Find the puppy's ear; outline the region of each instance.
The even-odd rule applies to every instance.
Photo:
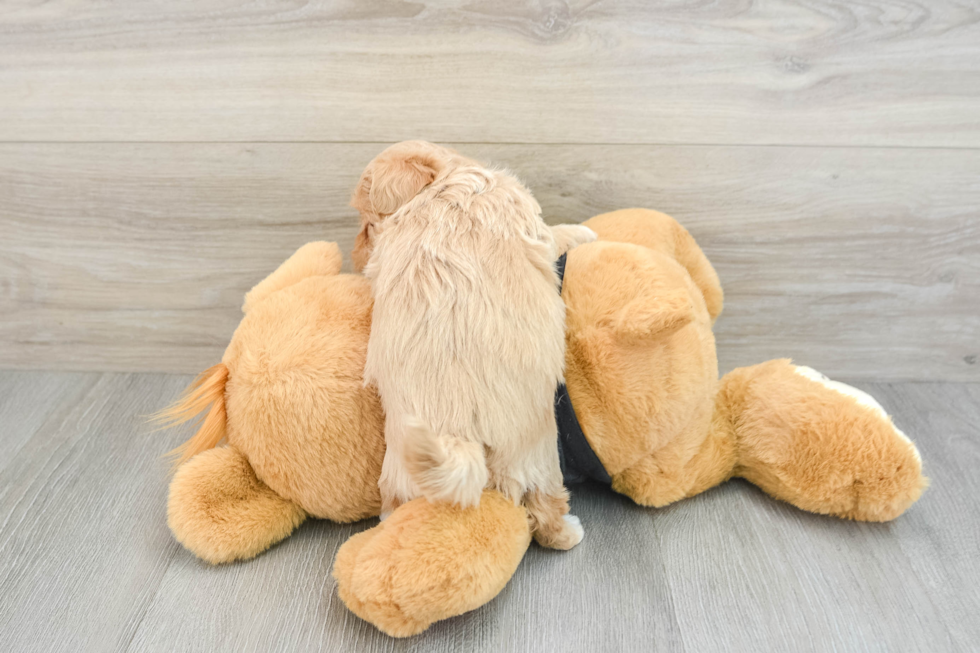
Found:
[[[372,165],[369,195],[370,202],[375,212],[383,216],[392,214],[427,186],[431,184],[448,163],[450,156],[449,150],[423,141],[408,141],[391,146],[377,158]]]
[[[361,272],[367,263],[373,249],[374,233],[380,223],[434,181],[456,155],[452,150],[423,141],[405,141],[389,147],[371,161],[362,174],[351,200],[351,205],[361,214],[361,228],[356,238],[352,258],[355,271]]]
[[[370,257],[373,247],[373,223],[362,220],[362,225],[360,230],[355,238],[354,246],[352,252],[352,260],[354,272],[362,272]]]

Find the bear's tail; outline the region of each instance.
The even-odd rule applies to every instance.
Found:
[[[405,422],[404,458],[409,474],[427,499],[434,502],[449,502],[465,507],[478,506],[483,490],[487,485],[489,476],[483,446],[478,443],[466,441],[451,435],[437,434],[416,418],[408,418]]]
[[[188,422],[210,406],[210,410],[199,422],[199,429],[190,439],[166,454],[174,459],[174,469],[199,453],[214,447],[225,437],[226,427],[225,390],[229,374],[227,366],[220,362],[201,373],[173,404],[151,416],[150,421],[165,429]]]

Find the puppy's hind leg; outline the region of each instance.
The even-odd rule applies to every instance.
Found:
[[[576,246],[596,241],[597,237],[596,233],[586,226],[577,224],[564,224],[549,227],[555,241],[556,255],[560,256]]]
[[[382,471],[378,483],[382,502],[380,518],[384,520],[402,504],[420,495],[413,486],[408,472],[401,458],[401,440],[397,435],[388,439],[388,444],[382,466]],[[388,437],[389,431],[388,425],[386,425],[386,437]]]
[[[568,494],[564,487],[559,486],[548,491],[537,489],[525,494],[524,503],[529,515],[530,525],[534,539],[544,547],[562,550],[571,549],[584,538],[584,530],[578,518],[569,514]]]
[[[548,409],[540,425],[535,445],[529,450],[511,452],[513,457],[496,467],[507,471],[497,476],[499,486],[501,478],[521,479],[523,492],[522,502],[527,510],[530,528],[534,539],[544,547],[563,550],[571,549],[583,539],[584,531],[578,518],[569,514],[569,496],[564,486],[557,448],[557,428],[553,412]]]

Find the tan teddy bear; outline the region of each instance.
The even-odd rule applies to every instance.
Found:
[[[722,292],[715,272],[688,232],[669,216],[649,210],[629,209],[598,216],[585,223],[599,235],[599,242],[578,247],[567,256],[562,294],[567,306],[567,394],[584,437],[579,443],[565,437],[568,471],[608,477],[613,489],[646,506],[661,506],[698,493],[736,476],[746,478],[774,497],[810,511],[858,520],[881,521],[896,518],[919,497],[926,485],[917,449],[869,395],[781,359],[731,371],[719,381],[712,324],[722,309]],[[177,539],[200,558],[217,563],[252,557],[289,535],[308,515],[347,523],[379,514],[377,482],[384,450],[383,418],[377,396],[361,382],[371,314],[370,288],[361,276],[339,274],[341,255],[335,244],[310,243],[247,294],[242,321],[220,363],[203,374],[166,416],[183,422],[211,406],[197,434],[185,445],[170,490],[168,521]],[[416,500],[401,506],[384,522],[351,538],[338,552],[334,570],[340,596],[353,611],[392,636],[419,633],[435,621],[471,610],[492,599],[511,577],[531,540],[525,510],[488,490],[477,507],[468,509]]]

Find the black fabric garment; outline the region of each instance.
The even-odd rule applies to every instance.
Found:
[[[565,485],[578,484],[588,480],[592,480],[611,486],[611,478],[599,459],[590,446],[580,426],[565,384],[559,384],[555,397],[555,411],[558,434],[558,451],[562,474]],[[559,280],[559,294],[562,285],[567,257],[564,253],[555,264]]]

